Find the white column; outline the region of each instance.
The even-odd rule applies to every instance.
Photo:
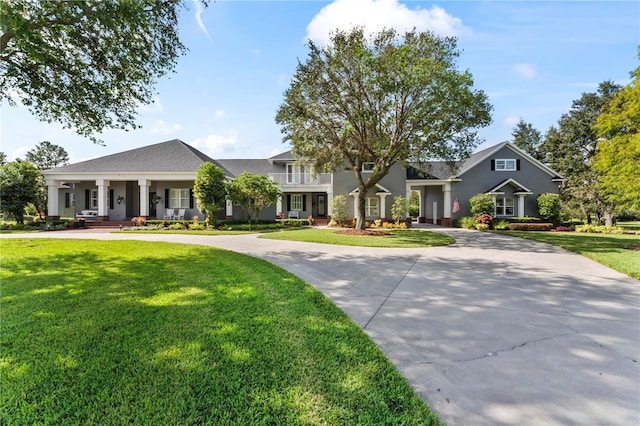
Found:
[[[329,216],[332,216],[332,210],[333,196],[333,192],[327,192],[326,211]]]
[[[281,213],[283,213],[282,206],[282,196],[280,196],[277,198],[276,207],[276,215],[278,215]]]
[[[233,215],[233,202],[230,200],[226,200],[226,208],[225,215],[228,217],[232,217]]]
[[[410,184],[406,184],[406,202],[408,203],[410,199],[411,195],[411,186]],[[408,209],[407,208],[406,218],[410,217]]]
[[[424,196],[422,195],[426,193],[426,187],[422,187],[418,192],[419,196],[419,212],[418,216],[421,217],[426,217],[426,197],[422,197]]]
[[[451,211],[452,207],[451,202],[451,183],[448,182],[443,185],[444,196],[443,217],[444,218],[446,218],[450,219],[451,217]]]
[[[106,179],[99,179],[95,181],[98,188],[98,216],[104,216],[102,217],[108,216],[108,205],[107,201],[108,193],[108,188],[110,181]]]
[[[46,180],[46,184],[48,189],[48,216],[60,216],[59,211],[59,192],[58,188],[61,181],[55,180]]]
[[[518,200],[518,217],[524,217],[525,215],[525,194],[517,194]]]
[[[359,205],[357,197],[358,197],[358,193],[355,193],[351,196],[353,197],[354,205],[354,218],[356,218],[358,217],[359,209]]]
[[[138,180],[140,196],[139,216],[147,217],[149,214],[149,200],[148,196],[149,192],[150,181],[143,179]]]
[[[381,194],[380,197],[380,218],[386,218],[386,198],[388,194]]]

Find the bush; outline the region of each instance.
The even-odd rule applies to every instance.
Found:
[[[204,230],[205,228],[205,226],[199,223],[195,222],[189,225],[189,230]]]
[[[464,218],[460,218],[458,222],[459,226],[465,229],[475,229],[476,225],[476,223],[475,218],[471,217],[462,217]]]
[[[509,226],[510,222],[507,220],[502,219],[494,221],[493,226],[495,230],[507,230]]]
[[[481,223],[476,223],[475,228],[477,230],[481,231],[485,231],[489,229],[489,224]]]
[[[479,194],[469,199],[470,210],[472,215],[475,217],[479,216],[483,214],[493,215],[495,211],[494,203],[491,195],[487,194]]]
[[[548,231],[554,228],[553,224],[549,223],[510,223],[508,227],[509,230],[518,231]]]
[[[575,228],[575,232],[586,233],[591,233],[614,234],[623,234],[625,230],[621,227],[617,226],[608,226],[586,225],[580,225]]]
[[[475,218],[475,222],[479,224],[484,224],[489,226],[492,224],[493,220],[493,219],[492,215],[488,214],[482,214]]]
[[[541,219],[536,217],[515,217],[511,218],[507,218],[503,219],[506,220],[510,222],[511,223],[536,223],[541,221]]]
[[[346,199],[344,195],[335,195],[332,200],[332,221],[335,221],[339,226],[343,226],[347,218]]]
[[[405,219],[408,213],[408,202],[403,196],[397,196],[394,198],[394,202],[391,209],[392,219],[397,223]]]
[[[539,216],[547,220],[557,221],[560,217],[561,207],[561,203],[559,194],[555,193],[545,193],[538,196],[537,200],[538,212]]]

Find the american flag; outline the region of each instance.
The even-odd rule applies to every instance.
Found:
[[[461,210],[460,205],[458,198],[456,198],[453,204],[452,213],[456,213]]]

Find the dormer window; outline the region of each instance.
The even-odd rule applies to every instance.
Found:
[[[499,171],[514,171],[519,170],[519,161],[515,159],[496,159],[491,161],[492,165],[492,170]]]
[[[373,162],[364,162],[362,165],[362,172],[373,172],[375,167],[375,163]]]

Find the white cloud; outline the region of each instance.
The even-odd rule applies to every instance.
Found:
[[[168,123],[162,120],[157,120],[151,128],[150,130],[151,134],[167,135],[178,132],[182,129],[181,125],[177,123]]]
[[[502,123],[504,127],[513,127],[520,121],[520,117],[515,115],[510,115],[506,117],[505,118]]]
[[[329,40],[330,33],[336,29],[347,30],[356,26],[363,26],[367,34],[375,33],[385,28],[393,28],[402,33],[415,28],[419,31],[430,30],[441,36],[456,36],[470,32],[463,25],[461,19],[451,16],[443,9],[435,5],[430,9],[423,9],[419,8],[411,9],[395,0],[335,0],[320,11],[307,26],[307,38],[321,44],[326,44]]]
[[[537,72],[536,68],[532,65],[528,64],[516,64],[513,68],[516,73],[521,77],[528,80],[535,78],[537,76]]]
[[[201,0],[192,0],[195,5],[196,13],[195,12],[195,17],[199,27],[207,37],[207,38],[211,39],[211,37],[202,19],[202,15],[204,11],[204,9],[200,1]]]
[[[140,104],[138,108],[139,112],[161,112],[163,111],[163,107],[158,96],[154,96],[151,103],[149,104]]]
[[[229,129],[227,136],[211,134],[203,138],[198,138],[192,141],[190,145],[210,156],[213,156],[225,153],[233,152],[237,143],[237,132],[233,129]]]
[[[218,120],[220,120],[224,118],[226,114],[226,112],[222,109],[216,109],[213,114],[215,119]]]
[[[8,155],[7,161],[11,162],[19,158],[23,160],[25,159],[26,155],[26,154],[31,148],[23,146],[12,151],[10,155]]]

